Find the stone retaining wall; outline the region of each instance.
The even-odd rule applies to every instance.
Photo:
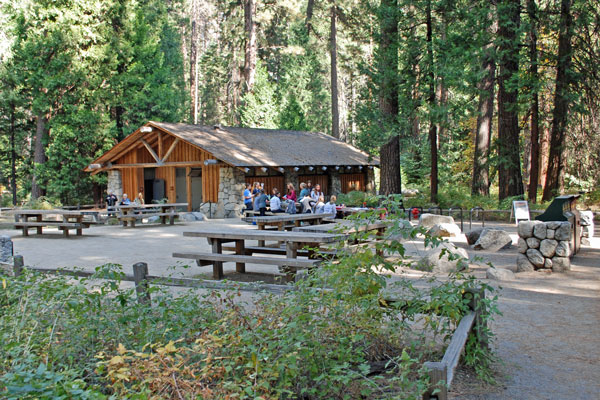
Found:
[[[570,270],[571,240],[572,235],[571,230],[571,224],[568,222],[552,221],[547,222],[537,221],[521,221],[518,226],[518,248],[519,254],[517,258],[517,272],[522,272],[538,270],[551,270],[555,272],[562,272],[566,270]]]

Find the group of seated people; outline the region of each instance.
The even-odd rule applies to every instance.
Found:
[[[287,193],[283,197],[277,188],[272,188],[272,196],[267,196],[263,187],[256,181],[253,186],[247,183],[244,193],[244,202],[247,210],[259,211],[260,215],[264,217],[268,205],[272,213],[282,213],[286,212],[292,214],[299,212],[303,213],[332,214],[336,214],[336,196],[332,195],[329,202],[325,203],[325,197],[319,184],[316,184],[313,189],[310,180],[307,184],[303,182],[300,185],[301,190],[299,196],[297,196],[292,182],[287,184]],[[300,202],[302,208],[297,211],[296,202]]]
[[[134,199],[133,202],[131,201],[126,193],[123,194],[120,200],[118,200],[117,196],[113,193],[108,194],[105,199],[107,207],[113,207],[116,205],[141,205],[145,204],[142,192],[140,191],[137,198]]]

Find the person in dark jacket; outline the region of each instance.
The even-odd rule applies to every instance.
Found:
[[[261,189],[259,194],[257,198],[255,200],[255,208],[257,208],[260,212],[260,216],[265,216],[266,212],[267,202],[268,198],[263,189]]]

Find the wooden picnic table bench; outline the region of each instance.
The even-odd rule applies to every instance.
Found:
[[[178,216],[177,212],[177,208],[183,207],[187,207],[188,203],[161,203],[159,204],[141,204],[119,205],[115,206],[117,213],[117,217],[124,227],[131,225],[131,227],[135,227],[136,221],[152,217],[160,217],[161,224],[165,225],[168,217],[170,225],[174,225],[174,219]]]
[[[256,222],[258,230],[265,230],[269,227],[274,227],[279,231],[290,230],[295,227],[299,227],[304,222],[311,224],[321,224],[324,220],[333,218],[334,214],[293,214],[279,213],[272,216],[249,217],[242,219],[247,222]],[[265,246],[264,241],[259,241],[259,246]]]
[[[314,267],[321,261],[314,259],[298,259],[300,249],[306,246],[317,247],[324,243],[332,243],[344,239],[344,235],[306,233],[298,232],[252,230],[220,227],[216,228],[207,227],[197,231],[183,233],[184,236],[206,238],[212,247],[212,253],[198,252],[175,252],[172,257],[192,259],[196,260],[199,265],[213,265],[213,279],[223,279],[223,262],[236,262],[236,272],[245,273],[245,263],[253,263],[280,266],[286,273],[286,277],[288,281],[294,280],[295,270]],[[267,257],[258,257],[247,254],[245,247],[249,247],[247,241],[255,241],[276,240],[285,244],[285,258]],[[234,254],[223,254],[223,243],[235,243]]]
[[[69,237],[69,230],[76,230],[76,235],[81,236],[84,228],[89,228],[91,222],[83,221],[84,215],[79,211],[53,210],[14,210],[9,213],[14,215],[15,221],[12,225],[17,229],[22,229],[23,236],[29,236],[29,228],[36,228],[37,234],[43,234],[43,227],[54,226],[63,231],[64,236]],[[52,215],[59,216],[60,220],[51,220],[43,218]]]

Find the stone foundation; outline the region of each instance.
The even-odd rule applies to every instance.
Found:
[[[243,202],[243,194],[245,183],[244,173],[238,169],[225,167],[226,168],[220,168],[220,176],[218,198],[218,203],[213,206],[212,218],[233,218],[241,216],[241,211],[244,207]]]
[[[572,235],[571,230],[571,224],[568,222],[552,221],[547,222],[537,221],[521,221],[518,226],[518,248],[519,254],[517,258],[517,272],[522,272],[538,270],[551,270],[555,272],[562,272],[566,270],[570,270],[571,240]]]
[[[112,193],[116,195],[120,199],[123,193],[122,179],[121,174],[121,170],[108,170],[107,191],[109,194]]]

